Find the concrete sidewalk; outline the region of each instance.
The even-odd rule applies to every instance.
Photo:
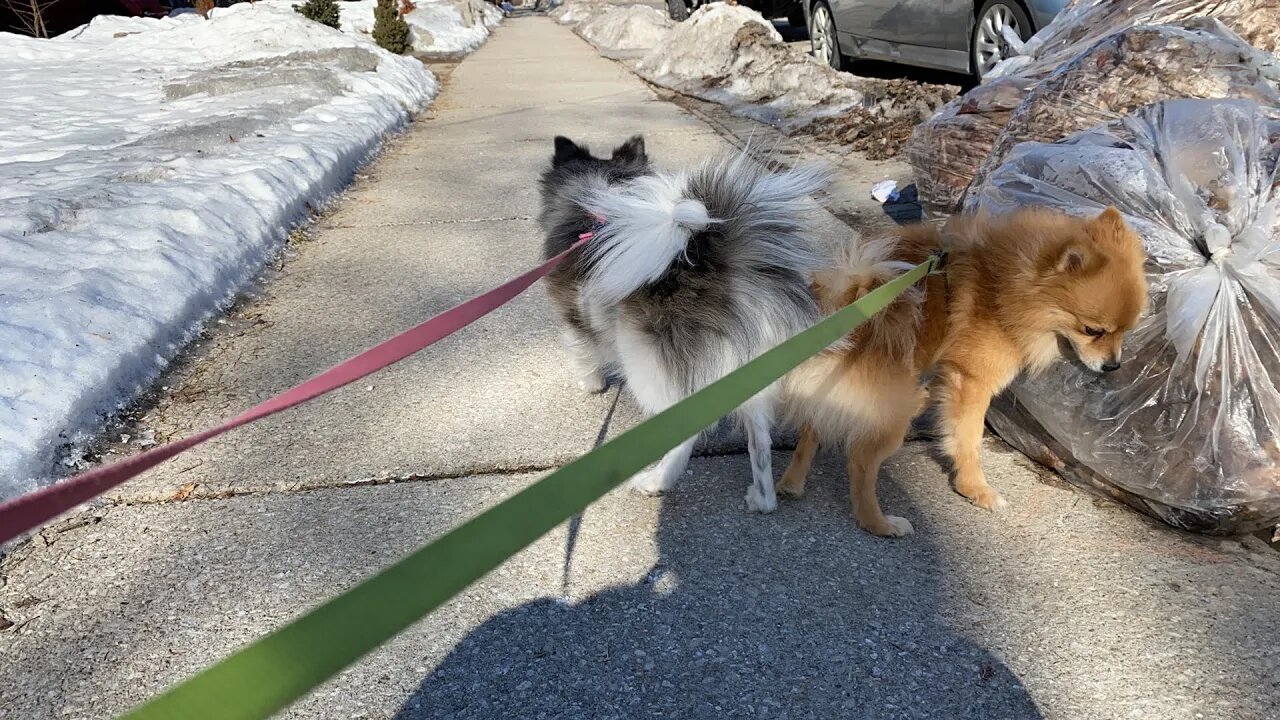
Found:
[[[1023,457],[990,443],[987,472],[1013,505],[1001,516],[975,510],[955,495],[925,446],[908,446],[885,469],[885,509],[911,518],[919,534],[895,543],[859,533],[848,517],[841,460],[822,459],[810,495],[764,518],[743,513],[740,499],[750,471],[731,437],[692,465],[687,484],[662,500],[616,491],[588,510],[580,524],[553,533],[282,715],[293,718],[1086,718],[1280,718],[1280,557],[1259,543],[1194,538],[1164,529],[1107,502],[1046,481]],[[611,395],[586,398],[573,388],[546,299],[537,288],[503,310],[418,356],[334,396],[210,443],[113,493],[115,502],[47,529],[0,564],[0,674],[0,718],[103,718],[121,712],[353,584],[634,421],[634,411]],[[684,164],[728,147],[705,122],[658,98],[637,79],[549,20],[513,18],[456,70],[432,112],[376,162],[254,301],[243,304],[168,379],[134,432],[152,429],[161,440],[208,425],[529,266],[538,258],[536,177],[558,132],[606,147],[642,130],[658,163]]]

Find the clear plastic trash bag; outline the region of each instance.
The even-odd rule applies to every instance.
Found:
[[[972,179],[973,187],[983,184],[987,175],[1002,163],[1015,144],[1028,141],[1054,142],[1075,132],[1108,122],[1157,101],[1186,98],[1214,99],[1223,98],[1245,99],[1280,108],[1280,60],[1253,48],[1218,20],[1201,18],[1168,25],[1143,25],[1122,30],[1106,37],[1058,68],[1035,86],[1012,114]]]
[[[1169,24],[1200,18],[1216,18],[1231,28],[1253,46],[1272,53],[1280,52],[1280,0],[1073,0],[1051,22],[1024,44],[1018,53],[993,68],[987,76],[991,79],[1016,75],[1031,77],[1045,76],[1063,63],[1070,60],[1101,38],[1127,28],[1147,24]]]
[[[1071,62],[1091,52],[1104,66],[1110,49],[1096,46],[1111,35],[1142,25],[1184,25],[1197,19],[1216,18],[1254,47],[1271,54],[1280,52],[1280,0],[1075,0],[1021,48],[1020,53],[996,66],[977,87],[951,102],[918,126],[904,151],[914,171],[922,202],[949,212],[961,204],[979,166],[985,161],[1017,110],[1039,84]],[[1230,64],[1218,47],[1198,52],[1180,39],[1164,53],[1158,35],[1138,33],[1119,46],[1134,64],[1161,70],[1150,77],[1158,82],[1124,83],[1125,64],[1118,73],[1085,64],[1069,69],[1066,79],[1074,102],[1119,114],[1151,102],[1180,97],[1236,97],[1212,86],[1235,86],[1239,72],[1223,73]],[[1044,136],[1056,128],[1026,126],[1024,118],[1021,134]],[[1241,64],[1253,64],[1252,58],[1241,58]],[[1044,94],[1031,102],[1044,103]]]
[[[1022,143],[968,198],[967,209],[1000,212],[1032,203],[1090,216],[1114,204],[1144,240],[1151,302],[1142,322],[1126,339],[1121,370],[1096,375],[1072,360],[1062,360],[1040,376],[1019,379],[994,405],[988,418],[995,430],[1011,444],[1072,480],[1106,492],[1177,527],[1216,535],[1251,531],[1280,522],[1280,172],[1280,117],[1275,109],[1240,100],[1176,100],[1153,104],[1127,117],[1052,143]]]

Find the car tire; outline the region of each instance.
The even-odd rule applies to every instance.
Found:
[[[1002,35],[1001,28],[1007,26],[1015,30],[1022,41],[1029,40],[1033,33],[1032,23],[1027,13],[1016,0],[987,0],[980,5],[975,17],[975,23],[970,37],[969,48],[971,73],[980,81],[1000,60],[1011,56],[1011,50]]]
[[[667,0],[669,16],[673,21],[681,22],[688,18],[689,14],[689,10],[685,0]]]
[[[833,17],[830,8],[825,1],[820,0],[813,5],[811,11],[810,34],[812,53],[815,59],[837,70],[843,69],[844,61],[840,50]]]

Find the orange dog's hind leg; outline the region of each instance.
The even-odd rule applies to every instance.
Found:
[[[807,423],[802,429],[795,451],[777,489],[779,493],[794,497],[800,497],[804,494],[808,474],[815,456],[820,446],[820,442],[816,434]]]

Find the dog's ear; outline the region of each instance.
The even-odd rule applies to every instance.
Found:
[[[555,136],[554,141],[555,153],[553,159],[553,165],[560,165],[575,159],[589,156],[587,149],[577,144],[568,138],[563,136]]]
[[[1061,274],[1072,274],[1080,272],[1088,265],[1089,257],[1088,251],[1083,247],[1074,243],[1069,243],[1059,249],[1053,267],[1055,272]]]
[[[1096,240],[1115,246],[1133,249],[1141,249],[1142,245],[1141,239],[1126,223],[1121,212],[1115,206],[1109,206],[1101,213],[1090,221],[1090,233]]]
[[[622,145],[615,149],[612,155],[613,161],[630,162],[647,162],[647,157],[645,147],[645,142],[642,136],[636,135],[628,140]]]
[[[1094,228],[1110,235],[1118,235],[1122,236],[1127,234],[1128,229],[1121,213],[1115,206],[1108,206],[1104,211],[1091,221]]]

